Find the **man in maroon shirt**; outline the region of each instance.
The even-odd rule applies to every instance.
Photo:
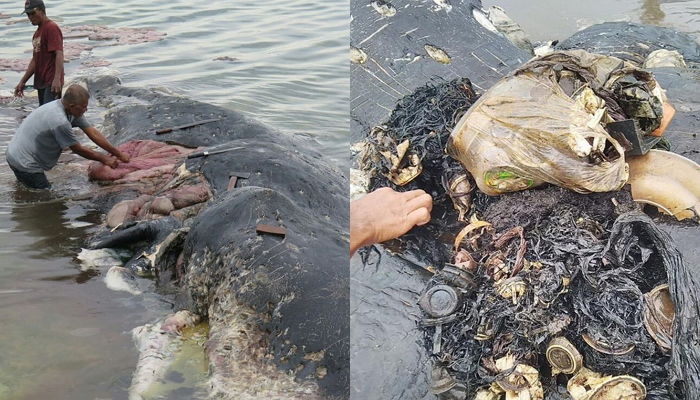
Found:
[[[62,33],[58,25],[46,16],[45,6],[42,0],[26,0],[24,11],[32,24],[39,27],[33,36],[33,55],[27,70],[14,91],[15,96],[21,97],[27,80],[34,74],[34,86],[38,91],[39,103],[42,105],[61,97],[62,87],[64,83],[63,56],[63,38]]]

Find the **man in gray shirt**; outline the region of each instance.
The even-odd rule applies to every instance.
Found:
[[[116,168],[118,164],[118,159],[123,162],[129,162],[129,157],[111,145],[107,139],[82,116],[88,108],[89,92],[80,85],[71,85],[66,91],[62,99],[56,100],[43,105],[32,112],[20,125],[9,144],[5,155],[8,163],[18,180],[30,188],[39,189],[46,189],[51,187],[44,173],[55,166],[62,151],[69,148],[75,153],[87,159],[98,161],[112,168]],[[80,127],[92,141],[117,159],[106,154],[99,153],[80,145],[73,132],[74,127]]]

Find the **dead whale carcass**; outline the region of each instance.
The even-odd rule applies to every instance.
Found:
[[[221,152],[172,164],[154,184],[141,185],[142,181],[128,182],[121,178],[106,184],[117,189],[100,194],[94,201],[105,212],[121,202],[120,215],[129,217],[96,237],[92,247],[125,247],[134,250],[135,256],[125,266],[136,270],[153,272],[162,290],[177,294],[177,303],[209,321],[212,328],[207,347],[210,357],[212,394],[226,398],[252,398],[264,392],[275,398],[347,397],[349,389],[349,334],[348,330],[347,271],[342,260],[347,259],[347,216],[345,178],[339,170],[322,159],[314,140],[286,135],[261,125],[238,113],[179,97],[165,95],[148,90],[122,87],[112,76],[91,79],[87,84],[97,100],[112,106],[105,120],[106,131],[116,143],[126,146],[146,140],[166,140],[186,148],[221,145],[239,148],[234,157]],[[208,118],[218,118],[217,122],[156,137],[151,129],[166,120],[173,124],[184,123],[193,113]],[[202,208],[186,215],[172,215],[191,197],[208,201]],[[191,178],[206,185],[207,196],[197,197],[198,193],[178,192]],[[281,226],[287,231],[285,236],[268,235],[255,229],[258,224]],[[151,210],[170,210],[164,197],[176,208],[166,216],[158,212],[142,213],[149,201]],[[235,173],[246,177],[231,186],[231,178]],[[254,374],[241,381],[236,373]]]

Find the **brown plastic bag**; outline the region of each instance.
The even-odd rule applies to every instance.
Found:
[[[583,96],[586,91],[611,94],[610,89],[616,80],[625,75],[634,74],[648,78],[649,74],[613,57],[596,55],[577,50],[555,54],[534,60],[497,83],[482,96],[461,119],[452,132],[446,151],[456,159],[473,175],[480,190],[490,195],[527,189],[547,182],[583,193],[619,190],[628,180],[628,170],[622,146],[606,132],[600,123],[624,118],[614,100],[605,101],[595,95]],[[573,89],[569,84],[566,91],[560,83],[571,81],[570,76],[576,77]],[[599,103],[591,105],[587,98],[594,97]],[[583,74],[587,79],[579,79]]]

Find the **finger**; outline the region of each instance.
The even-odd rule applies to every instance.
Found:
[[[422,194],[413,198],[406,203],[407,211],[410,212],[417,210],[421,208],[426,208],[428,212],[432,210],[432,202],[433,204],[432,197],[428,194],[424,192]]]
[[[425,224],[429,222],[431,218],[429,210],[426,208],[419,208],[409,213],[407,217],[407,221],[410,225],[409,229],[416,225],[420,226]]]
[[[402,195],[405,200],[408,201],[420,196],[426,194],[425,190],[417,189],[415,190],[408,191],[406,192],[402,192]]]

